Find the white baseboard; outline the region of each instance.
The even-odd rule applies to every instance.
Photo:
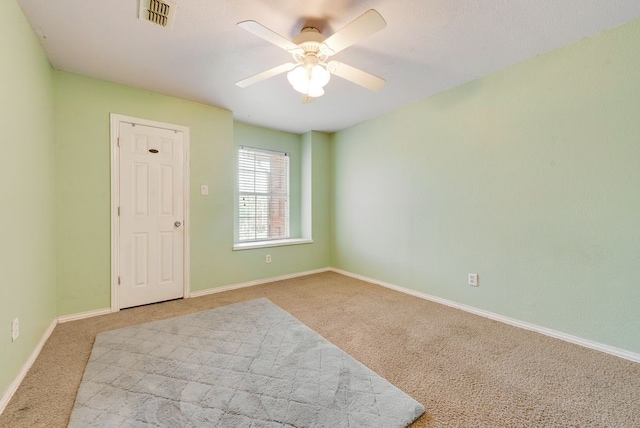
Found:
[[[57,319],[59,323],[64,323],[77,320],[108,314],[112,312],[111,308],[105,308],[101,309],[93,310],[80,313],[66,315],[60,316]]]
[[[229,285],[215,288],[211,288],[195,292],[191,292],[190,297],[194,298],[217,293],[253,286],[289,279],[321,273],[331,270],[329,267],[315,270],[301,272],[274,277],[256,280],[248,282]]]
[[[640,354],[600,343],[522,321],[445,299],[395,285],[339,269],[333,268],[327,270],[340,274],[381,286],[410,295],[471,313],[497,321],[528,330],[602,352],[635,362],[640,363]]]
[[[214,288],[212,288],[190,293],[189,297],[199,297],[211,294],[248,287],[283,280],[295,278],[320,273],[325,272],[329,270],[329,268],[322,268],[320,269],[289,274],[281,276],[262,279],[252,281]],[[112,313],[111,307],[78,313],[60,316],[57,319],[59,323],[63,323]]]
[[[44,333],[41,339],[20,371],[13,381],[7,389],[0,400],[0,414],[2,414],[9,402],[38,356],[42,348],[52,333],[57,323],[57,319],[54,319]]]

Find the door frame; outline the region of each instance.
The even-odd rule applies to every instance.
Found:
[[[118,210],[120,195],[119,189],[120,179],[120,156],[118,143],[119,131],[121,123],[127,123],[170,130],[179,132],[183,132],[184,138],[183,148],[184,152],[183,185],[184,215],[183,225],[184,229],[183,252],[183,298],[190,298],[190,292],[190,186],[189,182],[190,172],[190,127],[112,113],[110,117],[111,193],[111,205],[110,209],[111,221],[111,312],[116,312],[120,310],[118,277],[120,265],[119,260],[119,247],[120,249]]]

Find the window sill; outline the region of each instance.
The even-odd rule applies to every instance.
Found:
[[[232,246],[234,251],[241,250],[272,247],[304,244],[313,243],[313,239],[303,238],[294,238],[290,239],[284,239],[264,241],[248,242],[240,243],[236,243]]]

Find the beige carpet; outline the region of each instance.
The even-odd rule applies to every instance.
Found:
[[[333,273],[316,275],[196,298],[125,310],[118,313],[58,325],[20,387],[0,418],[0,427],[65,427],[96,335],[104,331],[195,312],[260,297],[266,297],[424,405],[427,411],[412,427],[592,426],[621,427],[640,427],[640,365],[628,361],[469,314]]]

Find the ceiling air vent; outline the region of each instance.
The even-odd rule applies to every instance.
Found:
[[[170,0],[140,0],[139,19],[150,22],[169,29],[172,28],[177,7],[176,3]]]

